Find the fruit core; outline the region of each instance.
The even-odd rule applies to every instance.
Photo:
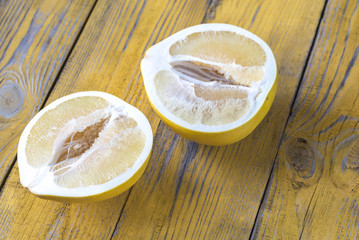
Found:
[[[232,76],[227,76],[222,72],[221,72],[219,68],[215,68],[215,67],[190,61],[177,61],[171,63],[173,70],[183,79],[189,81],[194,81],[213,82],[217,82],[224,85],[241,85],[241,84],[233,80]]]
[[[81,156],[86,150],[90,149],[93,144],[98,137],[100,132],[102,131],[109,120],[108,118],[102,120],[87,127],[82,131],[75,132],[70,136],[66,140],[63,145],[58,152],[58,158],[55,163],[63,162],[62,161]]]

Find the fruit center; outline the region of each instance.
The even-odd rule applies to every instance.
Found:
[[[206,82],[217,82],[221,84],[228,85],[240,85],[240,83],[235,82],[232,77],[221,73],[219,69],[217,69],[212,66],[208,66],[190,61],[178,61],[170,63],[171,65],[175,73],[176,73],[183,79],[192,82],[199,82],[195,80]]]
[[[98,137],[100,132],[102,131],[109,120],[109,118],[106,118],[85,128],[83,131],[76,132],[66,139],[66,140],[58,153],[58,159],[54,162],[57,163],[62,162],[62,161],[81,156],[84,152],[91,148],[93,144]]]
[[[54,157],[50,164],[50,171],[54,173],[56,185],[69,187],[88,186],[93,185],[102,184],[123,173],[129,170],[140,155],[144,147],[145,141],[145,136],[135,120],[115,110],[108,112],[94,113],[95,119],[90,115],[77,119],[69,121],[64,127],[54,145]],[[83,125],[83,119],[92,119],[90,123],[88,120],[86,125]]]

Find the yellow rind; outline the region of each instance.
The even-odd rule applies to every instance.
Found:
[[[117,186],[116,187],[105,192],[100,193],[95,195],[80,197],[71,197],[48,195],[41,195],[31,192],[35,195],[43,199],[52,200],[61,202],[74,203],[85,203],[96,202],[112,198],[124,192],[133,186],[140,178],[143,174],[148,164],[151,154],[149,154],[142,166],[135,173],[135,174],[122,184]],[[30,192],[32,191],[29,188]]]
[[[264,118],[268,112],[274,100],[277,88],[278,83],[277,76],[267,96],[259,110],[255,114],[253,117],[243,124],[235,128],[226,131],[218,132],[206,132],[196,131],[189,129],[183,127],[171,121],[164,116],[156,107],[146,90],[147,95],[151,105],[154,110],[164,123],[170,127],[174,132],[192,141],[202,144],[215,146],[219,146],[232,144],[241,140],[248,136],[260,123]]]

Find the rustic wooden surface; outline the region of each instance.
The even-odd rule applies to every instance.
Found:
[[[4,1],[0,2],[0,214],[0,239],[258,239],[354,239],[359,236],[358,186],[359,182],[359,89],[358,85],[359,71],[358,1],[352,0],[268,0],[176,1],[172,0],[64,1]],[[223,147],[209,147],[188,141],[176,135],[161,122],[152,110],[146,98],[139,67],[140,61],[148,47],[183,28],[206,22],[221,22],[234,24],[254,32],[269,44],[277,60],[279,79],[278,93],[270,112],[259,127],[247,138],[238,143]],[[16,147],[19,135],[28,121],[44,105],[66,94],[84,90],[98,90],[112,93],[139,108],[149,119],[155,134],[153,153],[144,176],[128,191],[110,200],[89,204],[66,204],[36,198],[20,185],[16,157]]]
[[[284,134],[275,165],[255,227],[253,237],[263,239],[279,238],[286,239],[320,239],[353,239],[359,237],[359,96],[359,22],[358,1],[333,0],[328,2],[308,65]]]

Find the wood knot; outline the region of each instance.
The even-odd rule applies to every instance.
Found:
[[[216,9],[220,4],[221,0],[211,0],[209,4],[209,6],[206,14],[206,18],[211,19],[211,20],[215,19],[216,15]]]
[[[359,135],[355,135],[350,137],[343,140],[335,149],[332,156],[331,165],[331,178],[335,186],[339,188],[346,189],[353,192],[357,190],[359,185]]]
[[[286,152],[287,160],[287,161],[290,165],[297,173],[300,177],[305,178],[310,178],[313,174],[314,168],[313,170],[314,155],[312,150],[310,146],[306,140],[302,138],[297,138],[289,142],[289,144]]]
[[[291,179],[292,186],[297,189],[303,187],[308,187],[312,185],[318,181],[321,174],[323,170],[323,162],[321,157],[319,153],[306,139],[302,138],[290,138],[287,142],[285,149],[285,158],[286,164],[289,170],[288,173]]]
[[[0,117],[5,118],[11,118],[15,116],[21,109],[23,104],[23,94],[21,89],[18,84],[11,80],[7,80],[3,81],[0,81]]]
[[[357,171],[359,172],[359,139],[356,139],[356,140],[352,142],[351,146],[349,149],[349,151],[345,159],[344,170],[348,169],[352,170]]]

